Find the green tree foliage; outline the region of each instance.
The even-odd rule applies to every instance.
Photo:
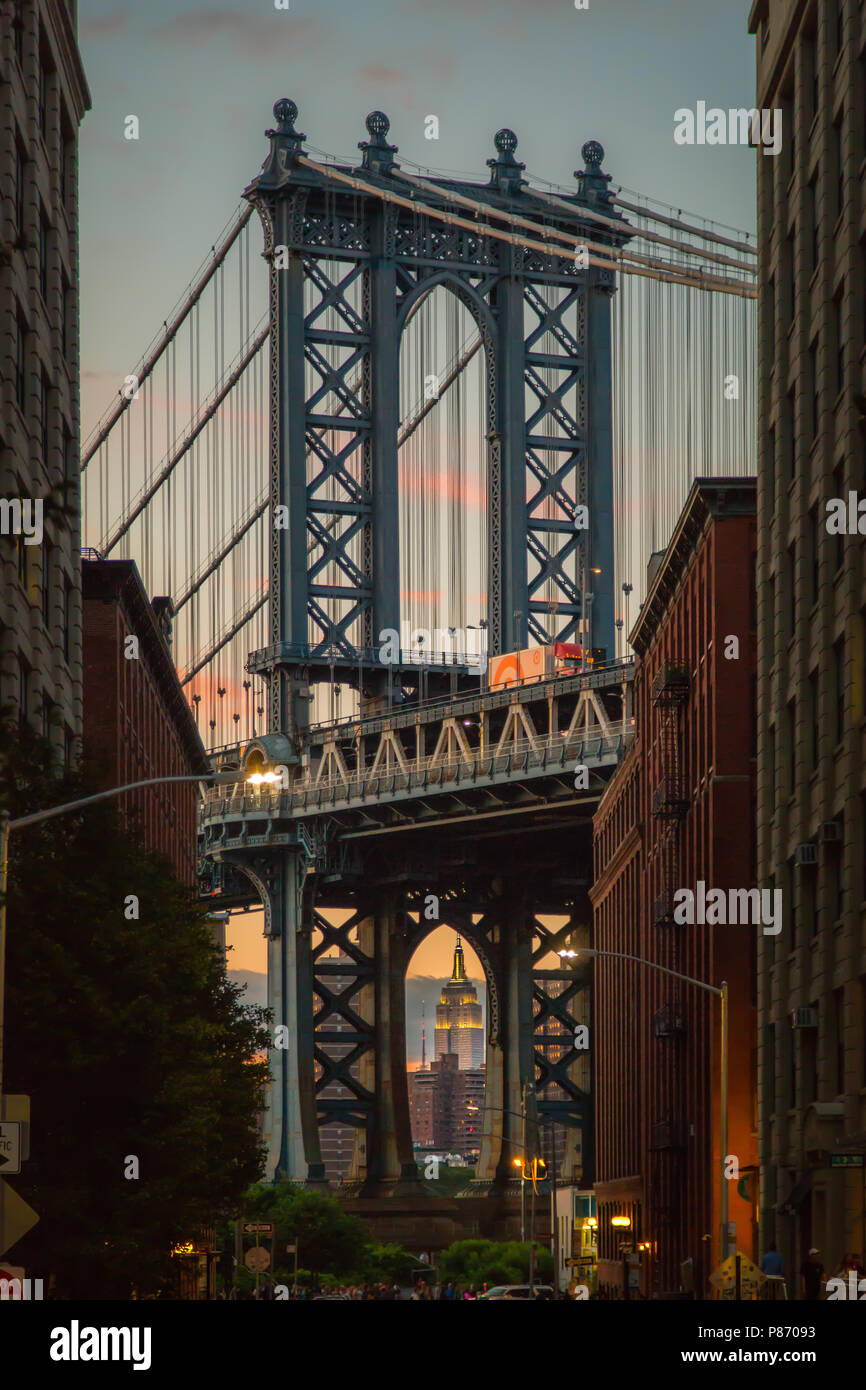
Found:
[[[299,1259],[305,1269],[317,1274],[361,1275],[365,1268],[368,1256],[368,1237],[360,1220],[345,1213],[337,1200],[327,1194],[301,1188],[283,1180],[275,1185],[257,1184],[248,1191],[243,1207],[244,1220],[271,1221],[275,1223],[275,1282],[291,1284],[294,1270],[294,1257],[285,1253],[286,1244],[297,1242]]]
[[[474,1284],[477,1290],[485,1283],[490,1287],[499,1284],[525,1284],[529,1280],[531,1246],[529,1242],[500,1242],[476,1239],[456,1242],[443,1251],[439,1261],[440,1275],[442,1283],[451,1281],[461,1288]],[[536,1282],[550,1283],[553,1272],[553,1262],[549,1250],[536,1246]]]
[[[236,1208],[246,1187],[261,1174],[263,1155],[255,1126],[268,1070],[258,1058],[267,1041],[264,1011],[241,1004],[239,988],[228,982],[203,909],[174,877],[170,864],[147,852],[120,825],[116,804],[107,802],[12,833],[8,901],[6,1057],[4,1090],[32,1096],[31,1155],[12,1185],[42,1218],[9,1256],[35,1276],[55,1275],[59,1291],[73,1297],[124,1298],[134,1285],[140,1297],[172,1287],[171,1246],[196,1238],[222,1212]],[[84,795],[94,789],[52,771],[45,746],[33,737],[0,729],[0,804],[15,817]],[[130,894],[139,900],[139,918],[127,918],[123,908]],[[140,1177],[126,1178],[135,1157]]]

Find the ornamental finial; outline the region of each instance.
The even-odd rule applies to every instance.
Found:
[[[599,141],[592,139],[582,145],[581,155],[585,165],[584,169],[574,171],[574,177],[578,180],[580,197],[589,202],[610,203],[613,195],[607,190],[612,177],[602,172],[601,166],[605,156],[604,148]]]
[[[508,128],[501,128],[494,137],[494,144],[499,157],[486,160],[487,165],[491,170],[490,186],[494,187],[507,196],[518,193],[522,185],[527,182],[520,176],[526,165],[516,161],[514,155],[518,142],[516,134]]]
[[[358,142],[358,147],[363,153],[363,169],[378,174],[387,174],[397,167],[393,157],[399,148],[395,145],[389,144],[386,138],[390,129],[390,121],[386,114],[379,110],[375,110],[366,117],[365,124],[370,140]]]

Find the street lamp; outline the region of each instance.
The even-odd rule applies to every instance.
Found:
[[[569,949],[556,952],[562,958],[572,958],[576,956],[603,957],[629,960],[685,982],[720,997],[720,1023],[721,1045],[720,1072],[720,1214],[719,1265],[728,1255],[728,1180],[726,1174],[726,1162],[728,1143],[728,986],[726,980],[718,987],[629,953],[584,947],[577,950]]]

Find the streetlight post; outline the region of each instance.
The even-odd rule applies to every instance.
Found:
[[[573,958],[578,956],[605,957],[630,960],[661,973],[691,984],[719,997],[720,1001],[720,1208],[719,1265],[728,1256],[728,1180],[726,1176],[726,1161],[728,1145],[728,1071],[729,1063],[728,1040],[728,986],[726,980],[718,987],[629,953],[601,950],[593,948],[580,948],[576,950],[571,949],[558,952],[560,958]]]

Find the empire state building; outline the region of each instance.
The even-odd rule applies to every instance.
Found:
[[[449,1053],[457,1055],[459,1070],[467,1070],[480,1067],[484,1064],[484,1034],[481,1006],[478,1001],[476,987],[466,976],[464,954],[459,934],[455,949],[452,976],[443,986],[439,1003],[436,1008],[435,1057],[439,1059]]]

